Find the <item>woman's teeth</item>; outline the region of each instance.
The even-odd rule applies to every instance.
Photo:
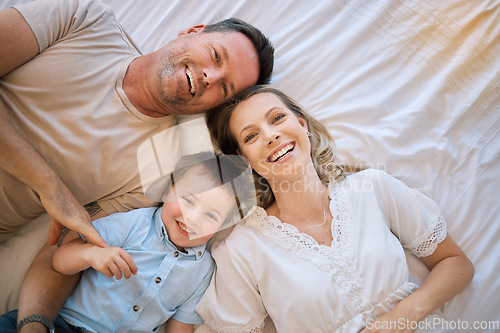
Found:
[[[279,151],[272,155],[269,159],[272,162],[274,162],[285,155],[294,148],[294,144],[292,142],[284,147]]]

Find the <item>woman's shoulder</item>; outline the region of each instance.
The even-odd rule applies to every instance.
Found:
[[[387,172],[381,169],[369,168],[348,175],[346,178],[349,179],[370,178],[379,177],[385,177],[390,176]]]
[[[265,209],[259,206],[253,206],[249,211],[242,220],[241,222],[236,225],[234,229],[231,233],[228,238],[238,238],[242,235],[248,236],[255,233],[255,229],[260,225],[267,223],[267,219],[268,217]]]
[[[366,169],[356,172],[347,174],[345,178],[341,182],[336,183],[334,187],[351,187],[357,184],[362,184],[367,182],[371,182],[387,175],[389,175],[386,172],[380,169],[373,169]]]
[[[261,207],[257,206],[251,208],[245,217],[240,222],[235,225],[233,229],[227,237],[215,247],[221,247],[225,248],[229,247],[235,249],[242,248],[241,244],[249,244],[254,243],[256,239],[260,238],[261,236],[257,229],[259,224],[265,223],[267,219],[267,215],[265,210]]]

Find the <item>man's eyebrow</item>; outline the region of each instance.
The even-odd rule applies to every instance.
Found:
[[[229,56],[227,50],[225,46],[221,44],[220,46],[222,50],[225,61],[227,63],[227,67],[229,67],[231,64]],[[235,93],[235,88],[233,82],[231,81],[232,82],[228,82],[230,89],[233,94]]]

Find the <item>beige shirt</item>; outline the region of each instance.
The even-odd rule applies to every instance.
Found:
[[[128,66],[140,53],[127,37],[108,6],[98,1],[41,0],[16,7],[30,25],[38,41],[41,53],[32,60],[0,79],[0,97],[19,132],[41,153],[82,204],[97,201],[107,214],[153,204],[144,198],[139,175],[137,154],[138,148],[156,134],[175,124],[175,117],[152,118],[144,115],[134,108],[122,90],[122,81]],[[3,234],[13,231],[25,222],[34,218],[44,211],[36,194],[8,173],[0,169],[0,241]]]

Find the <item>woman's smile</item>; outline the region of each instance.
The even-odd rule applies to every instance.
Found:
[[[267,159],[267,161],[274,163],[278,162],[282,162],[288,159],[293,154],[295,147],[295,142],[289,142],[291,143],[284,144],[282,145],[273,152]]]

